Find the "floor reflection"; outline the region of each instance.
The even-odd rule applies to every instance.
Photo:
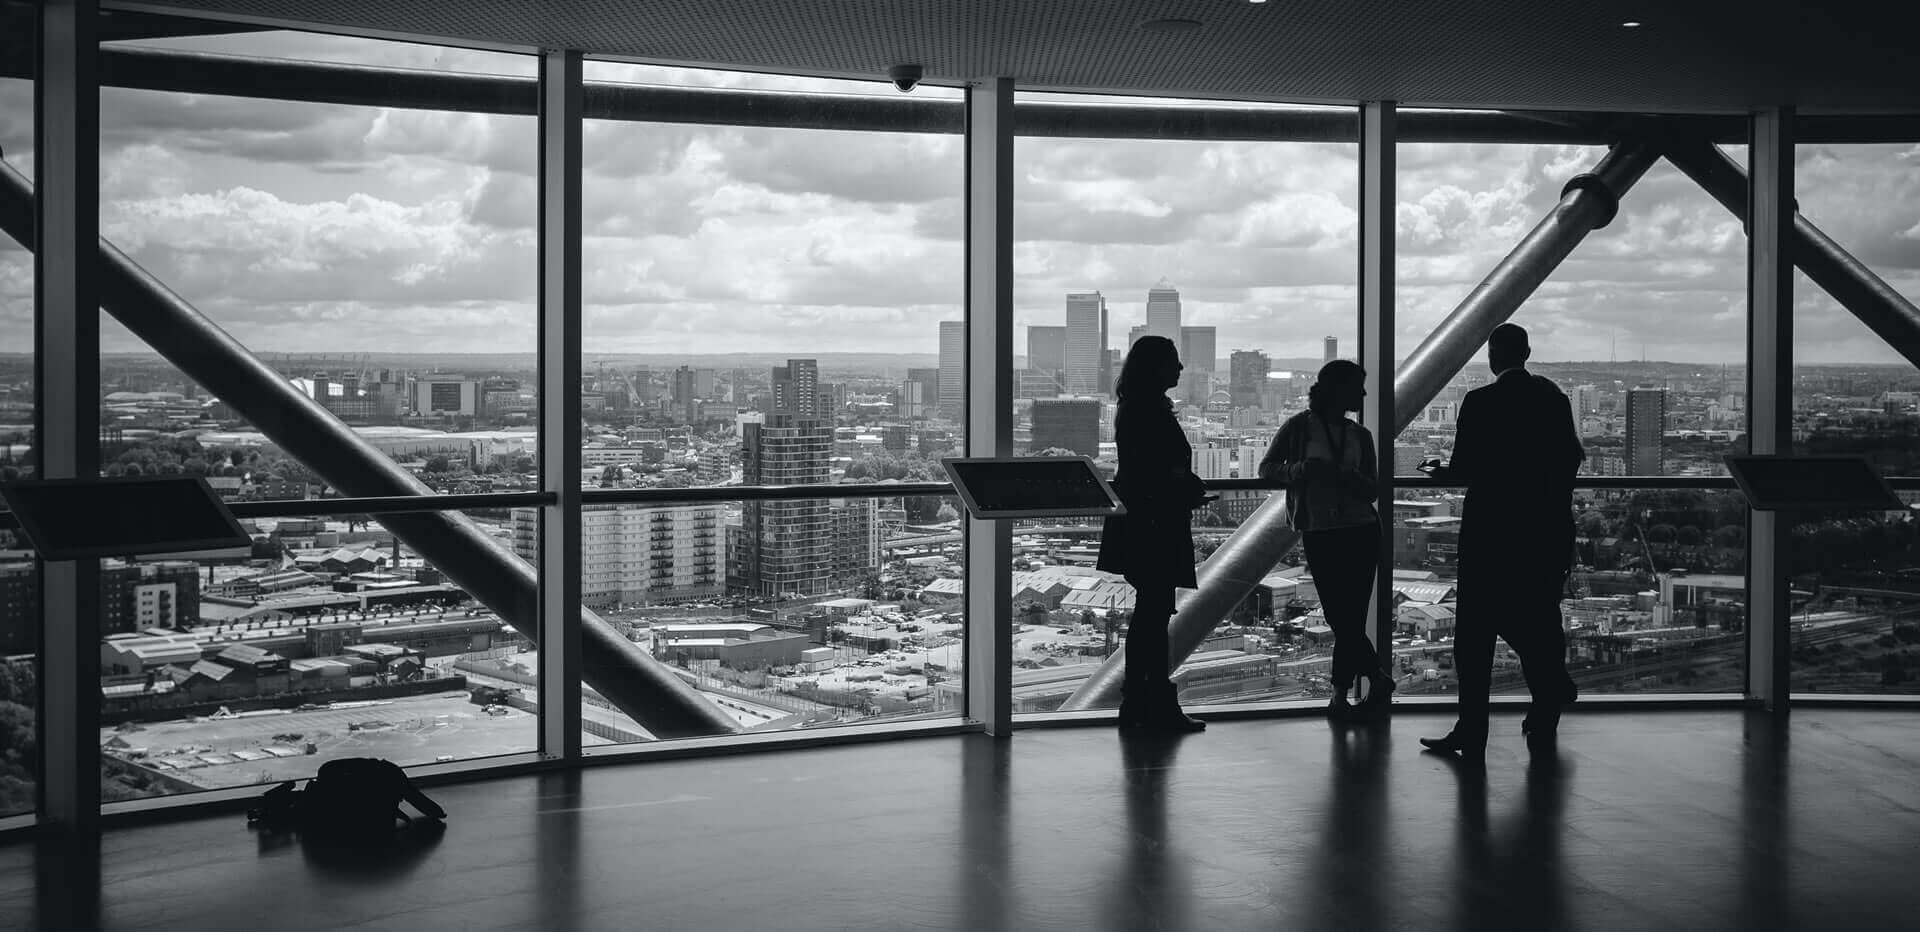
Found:
[[[1391,751],[1390,720],[1373,722],[1328,724],[1331,743],[1325,807],[1326,821],[1307,872],[1306,893],[1319,901],[1314,913],[1325,918],[1332,928],[1379,928],[1385,920],[1388,893],[1381,884],[1384,871],[1381,860],[1387,853],[1389,793],[1387,775]]]
[[[1754,928],[1790,924],[1788,886],[1788,717],[1759,711],[1748,712],[1743,724],[1741,819],[1743,838],[1741,861],[1741,928]]]
[[[1126,834],[1113,871],[1120,894],[1106,899],[1107,914],[1099,927],[1111,929],[1186,929],[1192,900],[1192,872],[1184,858],[1174,852],[1169,823],[1167,785],[1184,735],[1129,731],[1120,736],[1123,773],[1123,800]]]
[[[1457,913],[1453,927],[1462,930],[1509,929],[1558,929],[1569,927],[1562,848],[1563,822],[1571,767],[1556,748],[1535,749],[1529,758],[1520,806],[1497,823],[1490,820],[1486,766],[1480,763],[1442,754],[1459,780],[1456,849]]]
[[[1003,738],[970,735],[963,739],[960,820],[963,863],[959,893],[960,927],[970,929],[1000,929],[1010,927],[1014,910],[1009,799],[1011,742]]]

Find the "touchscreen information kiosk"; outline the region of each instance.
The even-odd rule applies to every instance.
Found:
[[[1756,455],[1728,455],[1724,462],[1752,508],[1763,511],[1824,512],[1889,510],[1904,511],[1909,508],[1865,457],[1836,455],[1818,456]]]
[[[250,549],[252,541],[204,479],[189,477],[166,478],[29,480],[0,485],[0,494],[41,559],[55,561],[100,557],[114,557]]]
[[[1110,486],[1088,457],[949,457],[941,461],[971,517],[988,520],[1041,517],[1104,516],[1123,514],[1125,510]]]

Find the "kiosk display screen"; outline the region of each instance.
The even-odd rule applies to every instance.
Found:
[[[1735,455],[1726,457],[1729,471],[1756,510],[1905,510],[1905,506],[1884,479],[1863,456],[1790,456]]]
[[[1087,457],[1027,457],[1019,458],[951,458],[941,461],[973,517],[984,519],[1054,516],[1116,515],[1123,512],[1118,499]]]
[[[0,486],[0,493],[43,560],[56,560],[182,552],[250,547],[252,542],[203,479],[185,477],[129,480],[31,480]]]

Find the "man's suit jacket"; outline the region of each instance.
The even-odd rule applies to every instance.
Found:
[[[1495,563],[1511,571],[1564,573],[1571,567],[1573,538],[1572,482],[1585,456],[1566,395],[1550,380],[1517,367],[1502,373],[1494,383],[1468,392],[1459,415],[1454,449],[1444,477],[1467,486],[1459,551],[1463,576],[1480,569],[1496,571]]]

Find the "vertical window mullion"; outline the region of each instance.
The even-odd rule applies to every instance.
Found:
[[[35,363],[38,479],[91,479],[99,477],[99,304],[95,270],[98,258],[98,165],[97,4],[91,0],[48,0],[41,8],[36,96]],[[99,559],[42,562],[39,731],[42,767],[39,789],[42,821],[71,831],[97,831],[100,799],[99,722]]]
[[[581,209],[583,60],[579,51],[558,50],[541,53],[539,92],[539,322],[540,418],[538,442],[543,490],[555,498],[542,508],[539,539],[540,754],[549,759],[578,759],[581,748],[581,499],[579,485],[581,453],[582,228]]]
[[[969,456],[1011,456],[1013,452],[1013,274],[1012,265],[1013,79],[1000,76],[967,86],[964,148],[966,152],[965,447]],[[1009,522],[980,520],[970,516],[965,519],[966,665],[966,718],[983,725],[987,733],[1005,737],[1011,731],[1011,584],[1012,534]]]

